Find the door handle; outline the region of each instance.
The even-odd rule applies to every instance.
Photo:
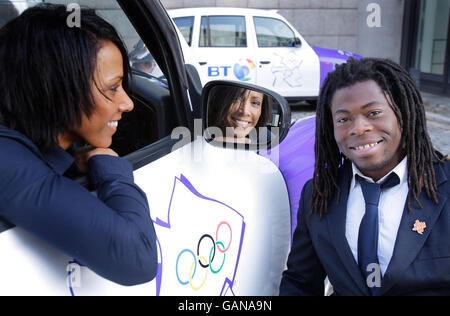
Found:
[[[269,61],[261,61],[260,64],[266,65],[272,63]]]
[[[203,66],[207,64],[207,62],[199,62],[200,66]]]

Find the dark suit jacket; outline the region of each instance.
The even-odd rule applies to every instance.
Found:
[[[288,261],[288,270],[283,273],[280,289],[280,295],[324,295],[324,280],[327,274],[337,296],[370,295],[364,279],[350,249],[345,235],[346,213],[351,173],[348,165],[340,170],[339,183],[341,190],[340,202],[335,196],[330,204],[328,213],[321,220],[319,215],[310,215],[310,202],[312,191],[312,181],[308,182],[303,189],[299,206],[298,219],[298,226],[295,232],[291,251]],[[435,164],[439,204],[428,198],[424,191],[419,198],[423,208],[413,201],[411,214],[406,205],[399,229],[392,259],[382,280],[381,287],[376,290],[375,295],[450,295],[450,203],[449,199],[450,189],[450,161],[443,164]],[[427,227],[422,236],[413,230],[416,220],[426,223]]]

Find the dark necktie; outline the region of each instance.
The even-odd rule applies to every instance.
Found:
[[[367,281],[370,274],[374,272],[371,265],[375,264],[379,265],[378,256],[378,236],[379,232],[378,221],[378,206],[382,189],[387,189],[396,186],[401,182],[399,178],[393,171],[382,184],[371,183],[356,174],[356,178],[361,186],[365,201],[366,207],[365,214],[363,218],[359,229],[358,244],[358,264],[365,280]],[[373,296],[376,289],[375,287],[368,288]]]

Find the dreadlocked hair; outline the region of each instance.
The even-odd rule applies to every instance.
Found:
[[[402,141],[401,145],[408,160],[408,184],[410,188],[408,198],[408,207],[411,212],[412,197],[422,207],[418,197],[424,188],[429,198],[438,203],[438,199],[436,193],[437,187],[433,165],[434,160],[442,163],[448,158],[433,148],[427,129],[425,111],[422,98],[414,81],[408,72],[399,65],[389,60],[372,58],[357,60],[350,58],[347,63],[337,66],[335,71],[329,74],[322,87],[317,106],[316,121],[315,164],[312,197],[310,202],[311,214],[320,213],[321,217],[328,212],[328,207],[335,193],[340,197],[341,192],[338,183],[338,171],[346,162],[346,158],[340,151],[334,137],[334,127],[331,109],[332,98],[337,90],[371,80],[375,81],[390,98],[396,116],[402,131]]]

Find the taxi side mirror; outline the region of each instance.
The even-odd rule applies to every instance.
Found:
[[[241,147],[252,150],[265,150],[275,147],[282,142],[287,135],[291,124],[291,112],[288,103],[284,97],[270,90],[250,84],[227,81],[211,81],[203,88],[202,99],[204,135],[207,141],[217,146],[231,147]]]

